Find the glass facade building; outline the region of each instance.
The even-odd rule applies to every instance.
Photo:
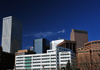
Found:
[[[46,53],[46,52],[49,48],[49,40],[43,38],[41,39],[35,39],[34,42],[34,51],[37,53]]]
[[[15,18],[11,16],[3,18],[3,22],[2,35],[2,43],[1,44],[4,52],[13,53],[13,54],[22,48],[22,22],[21,22]]]

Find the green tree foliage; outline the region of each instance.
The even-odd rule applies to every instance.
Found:
[[[68,60],[68,62],[66,66],[66,70],[72,70],[70,63],[70,60]]]

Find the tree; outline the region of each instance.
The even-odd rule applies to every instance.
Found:
[[[66,70],[73,70],[71,68],[70,61],[69,59],[68,62],[66,66]]]

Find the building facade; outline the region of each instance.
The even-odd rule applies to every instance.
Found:
[[[73,65],[74,65],[76,64],[72,61],[75,60],[75,55],[72,50],[66,48],[60,47],[56,47],[56,49],[48,50],[47,49],[47,53],[39,54],[24,55],[22,55],[16,56],[16,61],[15,66],[16,64],[16,70],[20,70],[20,69],[24,70],[28,69],[29,70],[44,70],[42,69],[47,70],[58,70],[62,67],[66,67],[65,66],[67,63],[69,59],[71,61],[69,62]],[[71,58],[72,56],[73,58],[74,59]]]
[[[83,30],[80,30],[72,29],[72,31],[70,35],[70,40],[72,41],[76,41],[77,42],[77,46],[76,49],[83,47],[84,47],[84,43],[88,42],[88,32]]]
[[[22,48],[22,22],[21,22],[13,17],[11,16],[3,18],[3,22],[2,35],[2,44],[1,42],[4,53],[5,52],[16,54],[14,53],[16,52],[20,49]]]
[[[46,53],[46,52],[49,48],[49,40],[43,38],[41,39],[35,39],[34,42],[34,50],[37,54],[40,53]]]
[[[60,43],[64,41],[64,39],[59,39],[61,40],[55,40],[50,42],[50,49],[56,49],[56,46]]]
[[[83,48],[79,50],[77,50],[77,55],[76,53],[77,59],[76,57],[77,61],[77,67],[81,69],[79,70],[88,70],[86,69],[91,70],[100,70],[100,40],[96,40],[98,41],[94,41],[88,42],[84,44],[84,48]]]
[[[56,46],[61,47],[67,48],[73,50],[74,53],[76,53],[76,45],[77,47],[76,41],[74,41],[64,40],[64,41],[60,43]]]

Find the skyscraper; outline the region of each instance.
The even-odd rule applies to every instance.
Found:
[[[18,51],[18,50],[22,48],[22,22],[21,22],[15,18],[11,16],[10,16],[3,18],[3,22],[2,35],[2,43],[1,44],[4,52],[13,53],[13,54]]]
[[[84,47],[84,43],[88,42],[88,32],[83,30],[80,30],[72,29],[72,31],[70,35],[70,40],[72,41],[76,41],[77,43],[76,49],[79,48]]]
[[[49,48],[49,40],[42,38],[40,39],[35,39],[34,42],[34,51],[37,53],[35,54],[40,53],[46,53],[46,52]]]

